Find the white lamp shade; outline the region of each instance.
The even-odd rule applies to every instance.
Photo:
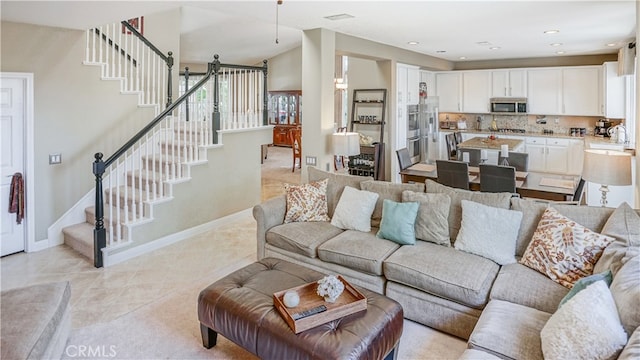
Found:
[[[603,185],[623,186],[632,184],[631,166],[632,154],[618,151],[606,150],[586,149],[584,153],[583,171],[582,176],[587,181]]]
[[[332,145],[334,155],[352,156],[360,154],[359,134],[354,132],[342,132],[338,133],[332,133]]]

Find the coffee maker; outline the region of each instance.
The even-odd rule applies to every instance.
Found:
[[[609,137],[610,136],[608,132],[609,128],[612,126],[611,122],[605,119],[600,119],[596,121],[596,127],[595,125],[594,135],[597,136]]]

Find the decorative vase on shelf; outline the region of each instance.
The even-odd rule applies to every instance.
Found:
[[[325,301],[333,304],[344,290],[344,285],[336,276],[332,275],[328,275],[318,281],[317,294],[322,297],[323,297]]]

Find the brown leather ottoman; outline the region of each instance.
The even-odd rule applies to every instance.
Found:
[[[382,295],[360,288],[359,289],[367,298],[367,310],[350,315],[302,332],[296,335],[273,306],[273,293],[321,279],[325,274],[283,260],[272,258],[266,258],[233,273],[215,282],[200,293],[198,301],[198,315],[201,326],[203,345],[207,348],[215,347],[217,332],[262,359],[392,359],[398,355],[396,349],[403,330],[403,310],[399,303]]]

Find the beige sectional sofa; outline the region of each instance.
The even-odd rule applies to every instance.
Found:
[[[543,274],[517,262],[501,265],[486,257],[457,249],[454,244],[461,227],[463,199],[497,208],[522,211],[514,253],[516,260],[522,257],[546,208],[551,206],[570,219],[596,232],[610,231],[617,240],[607,247],[594,269],[594,273],[611,269],[615,279],[618,272],[625,273],[625,283],[617,285],[636,306],[620,311],[620,319],[629,337],[633,336],[621,356],[638,356],[640,344],[640,266],[632,265],[639,261],[640,225],[637,210],[549,204],[513,197],[507,193],[482,193],[450,188],[429,180],[424,184],[396,184],[359,177],[325,172],[309,167],[309,182],[328,179],[326,194],[329,218],[333,216],[345,185],[379,194],[371,220],[372,231],[343,230],[326,221],[284,223],[288,203],[284,195],[254,206],[253,214],[257,222],[257,243],[258,257],[277,257],[323,272],[340,274],[355,284],[385,295],[402,304],[406,318],[468,340],[468,349],[463,358],[484,358],[543,359],[540,332],[569,290]],[[448,232],[450,243],[416,240],[414,245],[403,245],[375,236],[382,217],[382,205],[384,198],[399,202],[410,196],[428,196],[430,209],[435,209],[427,217],[421,207],[416,220],[416,229],[427,222],[428,228],[438,233],[437,217],[445,212],[445,228]]]

